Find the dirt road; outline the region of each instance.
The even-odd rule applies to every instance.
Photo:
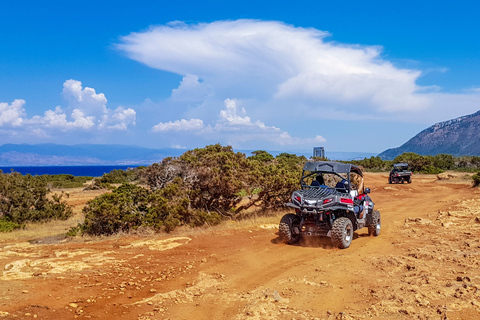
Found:
[[[102,240],[48,244],[32,244],[28,242],[0,243],[0,318],[14,319],[196,319],[385,319],[480,319],[480,190],[468,187],[470,182],[459,179],[438,181],[434,175],[414,175],[412,184],[388,185],[386,174],[366,174],[366,186],[372,189],[371,195],[382,215],[382,229],[379,237],[369,237],[365,228],[357,232],[350,248],[343,250],[332,248],[328,239],[291,246],[279,243],[275,224],[245,229],[226,229],[175,237],[153,235],[149,237],[118,237]]]

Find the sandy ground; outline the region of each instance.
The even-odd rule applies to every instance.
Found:
[[[263,225],[246,229],[219,229],[173,237],[154,235],[148,237],[132,236],[52,243],[2,240],[0,244],[0,318],[14,319],[196,319],[414,319],[480,319],[480,190],[461,179],[437,180],[435,175],[415,175],[412,184],[388,185],[386,174],[366,174],[366,186],[372,189],[371,195],[382,215],[382,229],[379,237],[369,237],[366,228],[357,231],[350,248],[342,250],[331,247],[329,239],[304,242],[292,247],[278,242],[277,225]]]

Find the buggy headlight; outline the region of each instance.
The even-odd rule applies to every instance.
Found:
[[[333,198],[328,198],[323,200],[323,204],[327,204],[333,201]]]

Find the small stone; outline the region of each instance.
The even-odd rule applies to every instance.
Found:
[[[74,303],[69,303],[69,306],[76,309],[78,306],[78,304]]]
[[[282,298],[278,292],[278,291],[275,290],[273,294],[273,297],[276,302],[280,301]]]
[[[27,290],[22,290],[23,295],[24,294],[29,293],[29,291]]]
[[[158,290],[151,288],[153,289],[150,289],[151,294],[152,293],[156,293],[157,291]]]

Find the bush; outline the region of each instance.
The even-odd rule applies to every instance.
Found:
[[[14,172],[7,174],[0,174],[0,219],[23,225],[26,222],[44,222],[54,219],[67,220],[72,214],[72,209],[62,200],[65,194],[55,195],[50,199],[46,198],[49,191],[47,187],[47,179],[43,176],[34,176],[29,175],[23,176],[19,173]]]
[[[393,164],[393,161],[383,160],[379,157],[372,157],[370,158],[366,158],[362,160],[358,160],[350,161],[350,163],[360,166],[366,171],[369,171],[378,172],[391,170],[390,169]]]
[[[477,172],[477,173],[472,176],[472,178],[474,185],[472,186],[476,187],[480,185],[480,171]]]
[[[22,225],[16,223],[5,219],[0,219],[0,232],[11,232],[22,227]]]
[[[164,158],[161,163],[156,163],[140,171],[141,180],[149,189],[125,183],[110,194],[105,194],[90,201],[84,209],[86,222],[71,230],[71,235],[79,232],[93,235],[110,234],[122,231],[126,232],[141,226],[145,226],[169,232],[182,225],[197,226],[218,224],[223,218],[234,219],[241,216],[242,212],[255,204],[260,204],[262,208],[273,208],[282,206],[289,199],[291,192],[297,188],[300,174],[306,157],[283,153],[275,157],[264,151],[255,151],[249,159],[242,153],[235,153],[230,146],[225,147],[218,144],[188,151],[177,158]]]
[[[191,208],[191,203],[188,196],[189,192],[182,187],[183,183],[182,179],[177,179],[163,189],[153,191],[131,184],[125,184],[113,190],[113,192],[104,194],[88,202],[83,210],[85,214],[85,221],[69,231],[68,235],[75,235],[79,233],[93,235],[109,235],[120,232],[127,232],[138,228],[142,226],[151,227],[155,229],[170,232],[180,225],[200,226],[206,224],[218,224],[221,220],[217,213],[208,213],[202,210],[195,210]]]
[[[130,169],[126,170],[116,169],[113,170],[108,173],[106,173],[99,179],[101,183],[110,184],[116,184],[133,182],[139,178],[139,174],[138,173],[140,169]]]
[[[41,176],[46,180],[48,186],[52,188],[74,188],[83,187],[84,183],[88,181],[93,179],[93,177],[87,176],[75,176],[68,174],[59,174],[57,175],[45,175]]]

